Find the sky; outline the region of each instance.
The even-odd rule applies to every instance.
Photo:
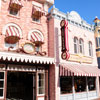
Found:
[[[100,19],[100,0],[55,0],[55,5],[54,3],[55,7],[56,8],[57,8],[61,11],[65,13],[73,11],[76,11],[81,17],[82,18],[88,23],[90,24],[94,24],[93,21],[94,20],[96,16]]]

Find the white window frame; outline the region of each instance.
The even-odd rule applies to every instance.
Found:
[[[0,88],[1,89],[3,89],[3,96],[1,97],[0,98],[0,99],[4,98],[4,93],[5,87],[5,71],[0,71],[1,72],[3,72],[4,74],[4,79],[0,79],[0,81],[3,81],[4,83],[3,84],[3,88]]]
[[[79,52],[78,47],[78,38],[76,37],[74,37],[74,40],[76,39],[76,42],[74,41],[74,53],[78,54],[77,53]],[[75,48],[76,50],[77,48],[77,52],[75,52]],[[76,44],[76,48],[75,47]]]
[[[92,42],[90,40],[88,44],[89,46],[89,56],[93,57],[91,56],[93,56],[93,51]],[[90,54],[91,54],[91,55],[90,56]]]
[[[80,38],[79,41],[79,53],[84,54],[84,43],[83,39]],[[80,47],[82,47],[82,52],[80,52]],[[80,42],[81,42],[81,43],[80,44]]]
[[[39,74],[37,75],[42,74],[44,75],[44,93],[43,94],[39,94],[39,76],[38,77],[37,87],[38,85],[37,90],[37,95],[40,96],[44,96],[45,95],[45,73],[41,72],[37,73]]]
[[[15,8],[9,8],[9,14],[13,16],[19,16],[19,11],[21,11],[17,9],[17,14],[14,14],[10,13],[12,9],[13,13],[15,10]]]

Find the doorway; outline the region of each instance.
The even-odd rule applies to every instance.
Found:
[[[36,91],[35,78],[35,73],[32,73],[28,72],[30,73],[26,72],[8,72],[7,77],[7,100],[36,100],[36,95],[35,97],[36,92],[34,91]]]

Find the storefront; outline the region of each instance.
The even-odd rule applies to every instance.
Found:
[[[100,72],[98,68],[95,65],[95,67],[93,66],[77,64],[61,64],[60,67],[60,91],[61,95],[60,96],[60,100],[77,100],[77,99],[81,100],[85,100],[96,99],[98,96],[98,89],[99,83],[98,85],[99,79],[99,72]]]
[[[0,64],[0,100],[48,100],[48,77],[49,67],[54,63],[53,58],[44,57],[36,56],[32,56],[25,54],[20,55],[20,54],[4,52],[0,52],[0,62],[3,64]]]

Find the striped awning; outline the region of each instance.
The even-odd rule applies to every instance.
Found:
[[[11,0],[10,3],[10,7],[17,8],[15,9],[19,9],[23,6],[22,5],[21,1],[17,0]]]
[[[44,39],[43,34],[39,32],[35,31],[34,30],[31,34],[30,40],[33,42],[39,42],[43,43]]]
[[[40,7],[34,6],[33,5],[32,11],[32,15],[37,16],[35,17],[40,17],[44,15],[44,11],[42,11]]]
[[[17,27],[13,26],[8,26],[5,31],[5,36],[6,34],[5,41],[8,43],[13,43],[11,44],[18,42],[18,41],[21,37],[21,35]]]
[[[62,63],[64,64],[60,64],[60,76],[100,76],[99,72],[100,74],[100,68],[99,70],[97,66],[86,65],[78,64],[70,64],[66,63],[68,64]]]

